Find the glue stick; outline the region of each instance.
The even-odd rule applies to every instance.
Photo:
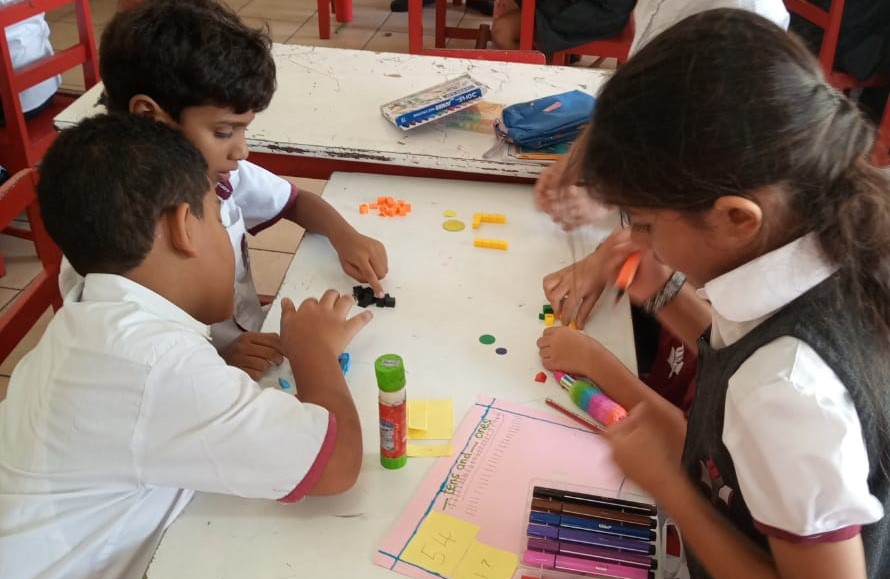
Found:
[[[375,360],[375,371],[379,392],[380,459],[382,466],[388,469],[397,469],[403,467],[407,461],[407,413],[404,364],[400,356],[393,354],[385,354]]]

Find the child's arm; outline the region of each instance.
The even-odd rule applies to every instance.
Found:
[[[359,473],[363,454],[361,428],[357,411],[337,360],[338,355],[343,352],[352,337],[372,319],[372,312],[366,311],[351,318],[346,317],[355,302],[351,296],[342,296],[333,290],[327,290],[319,300],[306,299],[297,311],[289,299],[282,300],[281,337],[284,349],[290,361],[301,401],[318,405],[327,409],[336,418],[336,440],[334,450],[321,476],[307,494],[322,495],[339,493],[349,489],[355,482]]]
[[[338,254],[344,272],[360,282],[367,283],[373,288],[376,295],[383,295],[383,290],[379,280],[385,277],[388,271],[387,255],[383,243],[359,233],[329,204],[318,195],[302,189],[285,218],[305,228],[308,232],[320,234],[328,238]]]
[[[675,450],[668,441],[672,438],[671,430],[677,428],[676,419],[645,403],[630,412],[628,418],[608,429],[608,439],[612,448],[614,460],[625,473],[651,495],[674,519],[682,531],[684,543],[690,548],[715,579],[831,579],[839,577],[857,579],[866,578],[862,545],[859,536],[838,543],[794,544],[773,538],[769,539],[774,558],[738,532],[698,491],[674,456]]]
[[[537,343],[543,366],[550,370],[559,370],[588,377],[610,397],[623,407],[629,410],[642,402],[662,409],[666,412],[675,410],[672,404],[640,380],[616,357],[597,340],[579,331],[565,327],[552,327],[546,329]],[[681,451],[685,429],[676,444]]]

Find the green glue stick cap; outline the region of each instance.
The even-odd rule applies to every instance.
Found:
[[[402,358],[395,354],[386,354],[377,358],[374,365],[376,377],[379,389],[385,392],[396,392],[402,389],[406,385],[404,365]]]

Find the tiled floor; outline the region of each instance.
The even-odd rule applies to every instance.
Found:
[[[388,0],[353,0],[353,20],[347,24],[332,23],[332,34],[330,40],[321,40],[318,35],[317,4],[315,0],[225,0],[248,24],[267,27],[274,42],[394,52],[407,52],[407,13],[390,13]],[[276,294],[303,231],[291,223],[283,222],[249,240],[252,265],[258,291],[268,294]],[[0,252],[6,260],[7,274],[0,279],[0,307],[4,307],[33,277],[40,267],[32,247],[21,240],[0,235]],[[55,49],[65,48],[74,42],[77,34],[76,21],[72,6],[47,14]],[[37,341],[51,318],[49,311],[0,367],[0,400],[4,399],[8,377],[16,363]],[[116,10],[118,0],[90,0],[97,45],[102,31]],[[477,27],[491,19],[449,2],[447,17],[449,25]],[[63,88],[82,90],[83,82],[77,70],[63,76]],[[324,181],[297,180],[300,185],[316,192],[322,192]],[[434,18],[432,7],[424,10],[424,30],[432,33]],[[450,46],[465,47],[472,41],[453,41]],[[431,36],[425,44],[432,45]]]

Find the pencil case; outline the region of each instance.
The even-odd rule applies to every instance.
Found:
[[[495,121],[495,132],[501,139],[531,149],[539,149],[560,143],[574,140],[581,132],[590,119],[595,103],[594,97],[579,90],[570,91],[504,107],[500,118]]]
[[[390,102],[381,106],[382,115],[402,130],[406,130],[422,125],[473,105],[483,96],[485,86],[468,75],[463,75],[456,78]]]

